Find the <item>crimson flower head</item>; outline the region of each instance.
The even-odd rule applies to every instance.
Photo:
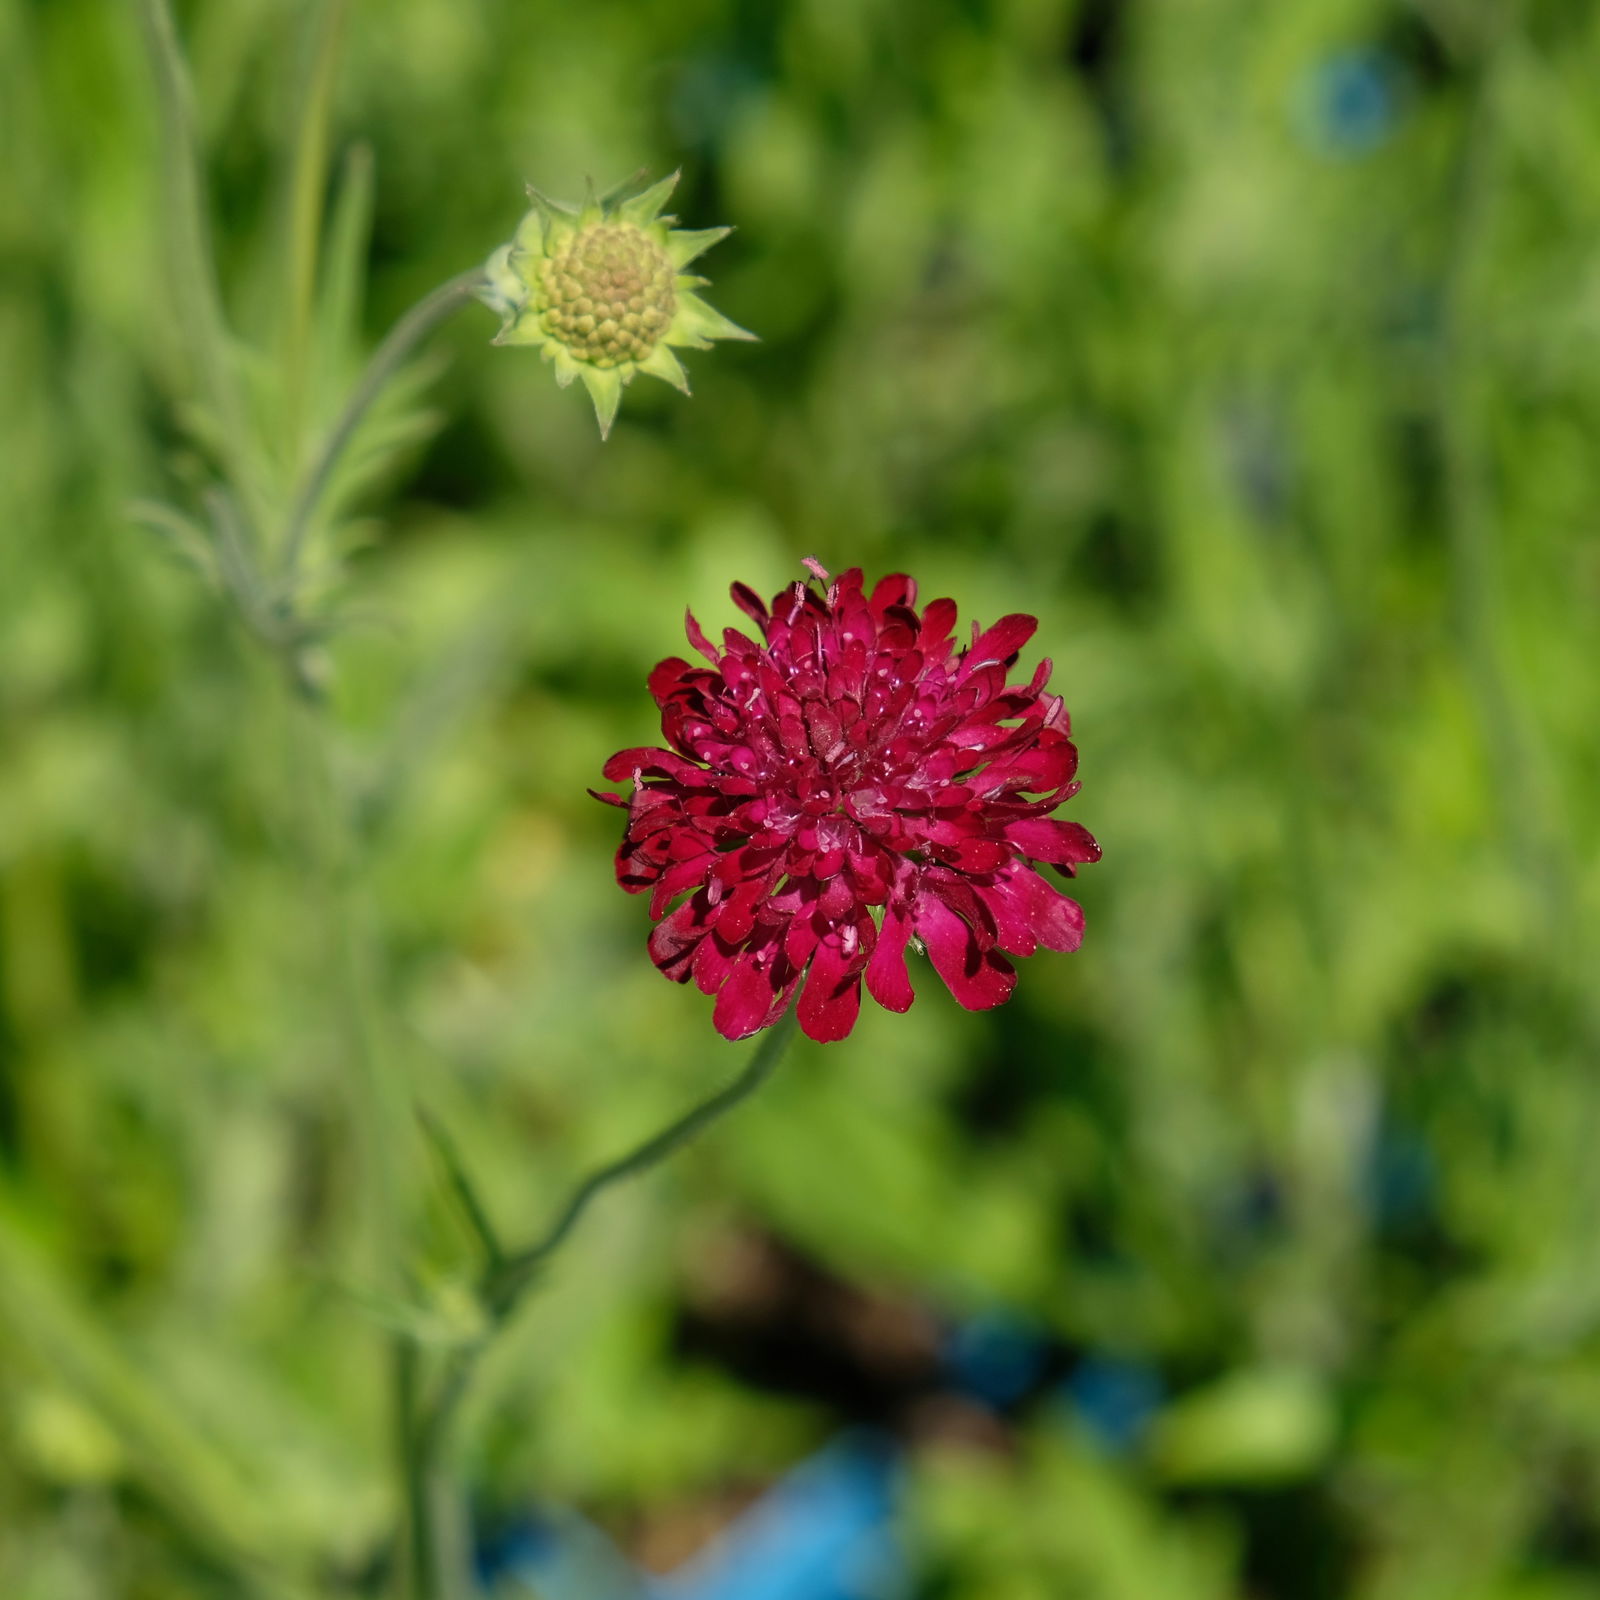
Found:
[[[1081,908],[1040,874],[1042,862],[1069,876],[1101,851],[1082,825],[1049,816],[1079,789],[1064,702],[1044,690],[1052,665],[1042,660],[1028,684],[1007,685],[1007,675],[1038,624],[1032,616],[1009,614],[959,649],[951,638],[958,608],[946,598],[916,610],[917,584],[904,574],[887,575],[867,594],[859,568],[832,581],[816,561],[806,561],[817,585],[796,582],[767,605],[741,583],[731,593],[762,639],[728,628],[718,649],[689,614],[686,634],[708,666],[669,657],[648,679],[669,748],[624,749],[604,766],[609,781],[634,783],[631,796],[596,795],[629,813],[615,868],[626,891],[651,894],[650,954],[664,975],[715,996],[714,1025],[733,1040],[777,1022],[799,989],[799,1025],[815,1041],[842,1040],[858,1019],[861,981],[880,1006],[903,1013],[913,1002],[906,946],[921,948],[963,1008],[988,1009],[1008,1000],[1016,980],[1009,956],[1077,949],[1084,929]]]

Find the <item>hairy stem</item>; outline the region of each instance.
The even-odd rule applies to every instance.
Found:
[[[298,571],[311,525],[343,452],[361,422],[409,354],[428,333],[472,298],[483,281],[481,269],[473,269],[445,282],[422,299],[398,320],[375,352],[302,481],[291,510],[284,545],[284,575],[291,588]]]

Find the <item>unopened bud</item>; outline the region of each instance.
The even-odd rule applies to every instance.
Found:
[[[755,338],[704,302],[696,291],[707,281],[682,269],[732,230],[677,231],[660,211],[679,178],[676,173],[629,199],[626,185],[575,208],[528,190],[534,203],[513,240],[490,257],[481,298],[505,318],[495,343],[538,347],[563,387],[581,378],[592,398],[603,438],[608,434],[624,388],[639,371],[659,377],[688,394],[688,380],[671,347],[709,348],[713,340]]]

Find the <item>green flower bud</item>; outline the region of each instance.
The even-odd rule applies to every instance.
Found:
[[[659,377],[688,394],[688,378],[671,347],[709,348],[714,339],[754,339],[702,300],[695,291],[708,281],[682,270],[732,230],[724,227],[689,232],[671,228],[674,218],[659,215],[680,176],[676,173],[627,199],[633,180],[576,208],[528,189],[533,205],[511,242],[490,257],[480,298],[505,319],[495,344],[537,346],[563,388],[581,378],[593,401],[603,439],[609,432],[624,388],[639,371]]]

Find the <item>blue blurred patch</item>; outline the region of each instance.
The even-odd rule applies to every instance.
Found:
[[[1370,1149],[1365,1184],[1365,1196],[1370,1215],[1381,1228],[1400,1230],[1427,1220],[1433,1214],[1436,1189],[1435,1165],[1432,1151],[1420,1133],[1385,1119]]]
[[[1116,1357],[1090,1356],[1083,1359],[1061,1387],[1073,1415],[1107,1449],[1120,1455],[1136,1447],[1162,1402],[1163,1388],[1158,1370],[1147,1364]]]
[[[555,1512],[529,1518],[479,1549],[477,1566],[483,1594],[498,1594],[532,1591],[542,1600],[648,1600],[648,1591],[639,1573],[602,1530],[571,1512]]]
[[[516,1523],[479,1532],[474,1552],[474,1574],[478,1590],[488,1592],[500,1578],[523,1568],[530,1568],[549,1556],[558,1535],[546,1522],[529,1518]]]
[[[908,1592],[905,1564],[891,1529],[899,1469],[893,1445],[873,1434],[846,1434],[794,1469],[723,1532],[710,1548],[668,1576],[656,1579],[633,1568],[599,1531],[575,1517],[565,1516],[527,1525],[527,1531],[500,1540],[498,1570],[527,1585],[543,1600],[897,1600]]]
[[[949,1335],[944,1346],[945,1363],[953,1384],[965,1394],[999,1409],[1016,1403],[1038,1383],[1046,1367],[1049,1353],[1047,1343],[1035,1327],[1019,1318],[1000,1312],[988,1312],[960,1323]]]
[[[653,1600],[888,1600],[906,1592],[905,1568],[891,1529],[899,1466],[891,1444],[873,1435],[850,1433],[796,1468],[723,1534],[711,1550],[649,1589]]]
[[[1308,143],[1319,152],[1339,156],[1361,156],[1376,150],[1390,137],[1399,122],[1402,98],[1400,76],[1394,61],[1384,52],[1367,49],[1352,49],[1331,54],[1311,68],[1302,85],[1299,100],[1299,122]]]

